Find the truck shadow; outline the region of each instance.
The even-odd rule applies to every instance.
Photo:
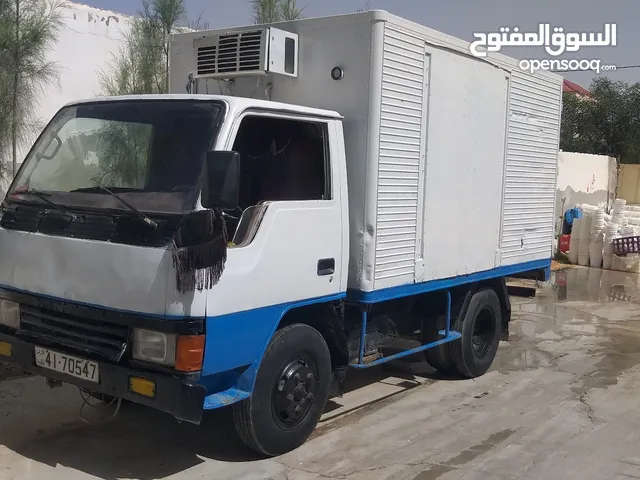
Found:
[[[53,467],[60,465],[108,480],[120,478],[150,479],[163,478],[195,467],[210,459],[226,462],[241,462],[259,460],[258,456],[244,446],[236,435],[229,410],[207,412],[200,426],[182,423],[163,413],[134,404],[123,404],[118,416],[112,420],[100,423],[90,424],[75,422],[36,435],[16,445],[12,445],[11,439],[0,434],[0,444],[29,459]],[[103,416],[107,416],[113,412],[113,407],[98,407]],[[96,416],[97,412],[87,412],[87,416]]]
[[[0,432],[0,444],[26,458],[52,467],[63,466],[108,480],[125,477],[146,480],[170,476],[195,467],[210,460],[225,462],[253,462],[264,458],[245,447],[236,434],[229,409],[207,412],[200,426],[178,422],[169,415],[131,403],[124,403],[117,417],[112,420],[87,423],[76,421],[44,430],[39,430],[15,440],[10,431]],[[358,419],[361,415],[353,415],[354,411],[364,414],[379,404],[380,408],[407,391],[429,382],[426,378],[387,367],[351,373],[344,397],[328,403],[325,417],[334,414],[329,421],[321,422],[313,438],[323,435],[345,424]],[[378,399],[357,403],[349,402],[346,409],[344,400],[362,388],[376,388],[376,384],[393,386],[394,390]],[[107,417],[113,413],[113,407],[101,406],[95,409],[85,409],[85,416],[90,418]],[[30,401],[26,390],[21,400],[26,411],[34,411],[27,405]],[[7,411],[2,414],[17,416],[19,412]],[[40,414],[55,415],[55,411]]]

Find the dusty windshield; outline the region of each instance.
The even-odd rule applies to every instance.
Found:
[[[123,209],[122,205],[105,191],[103,186],[116,193],[140,210],[176,213],[192,209],[195,203],[204,156],[211,147],[216,134],[223,107],[221,103],[184,100],[137,100],[133,101],[99,102],[65,108],[56,115],[26,159],[9,193],[8,199],[31,200],[26,192],[45,192],[52,201],[69,206]]]

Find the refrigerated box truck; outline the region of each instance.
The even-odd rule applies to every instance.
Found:
[[[553,249],[556,170],[560,124],[562,79],[555,74],[522,72],[514,60],[496,53],[480,59],[471,55],[468,43],[378,10],[357,14],[174,35],[170,43],[170,94],[95,99],[68,104],[53,118],[26,158],[4,201],[0,233],[0,355],[31,372],[78,386],[88,393],[132,400],[170,413],[179,419],[199,424],[203,411],[232,405],[237,430],[247,446],[275,456],[303,444],[315,427],[329,397],[341,396],[348,366],[359,370],[421,352],[434,368],[471,379],[490,369],[500,340],[507,332],[511,309],[504,279],[509,276],[548,277]],[[420,347],[389,354],[389,342],[400,336],[420,341]]]

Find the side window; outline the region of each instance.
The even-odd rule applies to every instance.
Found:
[[[258,225],[252,229],[250,224],[262,211],[259,206],[262,202],[325,200],[331,199],[330,171],[328,151],[327,124],[320,122],[315,122],[251,115],[245,117],[240,125],[233,147],[241,156],[242,167],[240,183],[240,209],[245,212],[238,225],[229,225],[231,232],[236,232],[233,242],[237,245],[250,243]]]
[[[327,179],[328,175],[328,157],[326,149],[326,124],[269,117],[256,116],[246,116],[240,125],[233,148],[241,154],[242,161],[241,192],[240,204],[243,209],[264,201],[290,201],[321,200],[330,198]]]

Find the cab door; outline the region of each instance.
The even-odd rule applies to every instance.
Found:
[[[208,293],[207,317],[241,312],[248,312],[279,305],[285,310],[294,305],[339,296],[346,291],[346,241],[343,237],[342,181],[339,168],[335,168],[334,160],[341,159],[341,124],[335,120],[247,110],[235,120],[223,149],[240,151],[242,167],[240,207],[244,212],[238,226],[232,225],[229,234],[235,244],[229,250],[225,270],[219,284]]]

